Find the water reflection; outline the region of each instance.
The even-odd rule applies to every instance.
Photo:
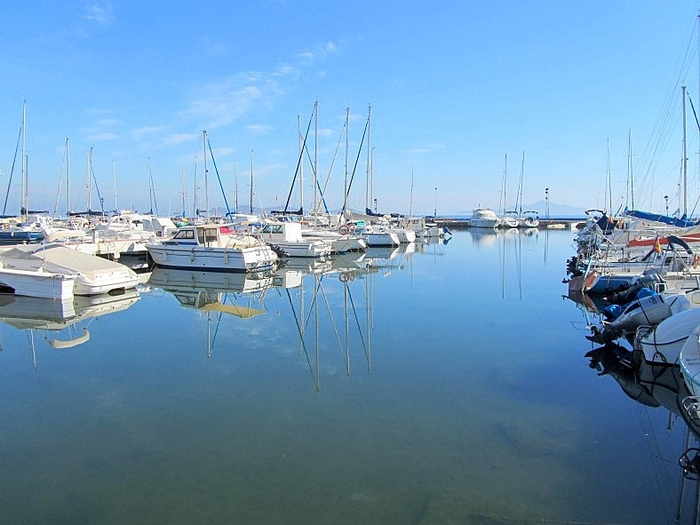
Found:
[[[679,451],[678,464],[682,474],[678,489],[678,498],[676,522],[681,524],[684,510],[690,506],[693,514],[691,524],[700,525],[700,485],[698,481],[700,470],[700,420],[697,416],[697,412],[689,411],[686,406],[692,395],[685,384],[679,365],[665,364],[643,361],[639,364],[635,363],[633,352],[615,343],[609,343],[604,346],[592,349],[585,356],[590,359],[589,366],[601,376],[610,376],[617,382],[624,393],[634,401],[648,407],[656,408],[661,407],[668,410],[667,431],[673,431],[679,419],[685,427],[685,436],[683,449]],[[694,492],[689,492],[688,482],[695,482]],[[652,435],[655,429],[648,429]]]
[[[27,297],[10,294],[0,294],[0,322],[26,332],[29,340],[33,365],[37,368],[37,361],[34,335],[38,333],[52,348],[63,349],[74,347],[87,342],[90,337],[89,327],[94,320],[102,316],[125,310],[139,300],[140,296],[136,289],[130,289],[121,294],[114,295],[106,294],[94,296],[76,296],[70,300],[57,300]]]

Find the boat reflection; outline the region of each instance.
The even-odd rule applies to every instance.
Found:
[[[268,314],[268,304],[275,304],[269,308],[277,314],[261,321],[266,327],[284,334],[281,352],[290,355],[295,354],[305,360],[316,390],[321,390],[321,375],[334,374],[340,367],[331,361],[340,354],[345,375],[351,375],[353,354],[361,353],[362,370],[371,371],[371,340],[374,327],[374,276],[383,273],[385,277],[394,269],[404,269],[405,261],[415,253],[415,244],[411,243],[388,249],[372,248],[362,253],[346,253],[323,258],[289,258],[273,271],[259,274],[181,270],[156,267],[146,285],[173,295],[181,306],[206,314],[207,330],[206,356],[212,357],[220,324],[227,315],[247,320]]]
[[[263,303],[266,290],[273,285],[273,277],[271,273],[231,272],[175,269],[155,267],[148,281],[148,285],[172,294],[182,306],[206,313],[207,323],[207,335],[206,354],[208,358],[212,356],[217,330],[224,314],[247,319],[266,313]],[[217,329],[212,333],[212,324],[215,320]]]
[[[44,340],[53,348],[62,349],[71,348],[86,342],[90,339],[89,325],[97,318],[127,309],[139,300],[141,294],[135,289],[130,289],[120,294],[104,294],[92,296],[75,296],[69,300],[56,300],[19,296],[12,294],[0,294],[0,322],[19,330],[28,331],[34,367],[37,367],[34,339],[35,332],[41,334]]]
[[[619,385],[625,394],[633,400],[643,405],[654,408],[662,407],[670,412],[666,430],[672,431],[676,422],[680,417],[685,424],[684,452],[677,458],[682,474],[677,505],[676,523],[682,523],[681,517],[684,509],[688,508],[691,502],[686,501],[687,482],[695,482],[695,490],[692,503],[693,515],[691,523],[700,525],[700,485],[699,481],[700,467],[700,422],[695,411],[686,409],[687,401],[692,394],[687,388],[678,365],[644,361],[640,364],[634,363],[633,352],[615,343],[609,343],[604,346],[592,349],[585,356],[590,359],[589,367],[598,371],[599,376],[611,376]]]
[[[298,270],[280,269],[276,272],[280,283],[285,283],[284,290],[298,338],[297,354],[305,359],[316,390],[321,391],[322,360],[336,348],[341,357],[345,375],[350,377],[352,370],[351,362],[354,348],[361,348],[367,373],[371,372],[371,338],[374,327],[373,318],[373,308],[371,300],[373,285],[372,276],[378,272],[377,264],[385,255],[388,261],[403,251],[399,247],[388,250],[370,248],[363,254],[346,254],[331,257],[328,271],[303,273]],[[332,373],[333,365],[325,367],[326,372]],[[364,301],[360,301],[360,295],[364,295]]]

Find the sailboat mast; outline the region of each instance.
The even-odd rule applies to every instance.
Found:
[[[209,220],[209,208],[208,181],[207,156],[206,146],[207,142],[207,134],[206,130],[203,130],[203,158],[204,168],[205,190],[205,201],[206,215],[207,223]]]
[[[26,155],[26,98],[23,103],[22,130],[22,149],[21,153],[22,161],[22,202],[21,207],[25,211],[21,211],[22,215],[26,217],[28,206],[28,163]]]
[[[373,201],[373,179],[372,181],[373,174],[371,170],[371,146],[370,148],[371,140],[371,104],[368,107],[367,134],[367,166],[366,170],[367,174],[366,203],[366,208],[371,208],[371,204]]]
[[[118,209],[117,192],[117,182],[116,167],[116,163],[114,159],[113,160],[113,179],[114,201],[114,211],[117,212],[119,208]]]
[[[318,164],[318,101],[315,101],[314,110],[315,119],[314,122],[315,129],[314,140],[314,151],[313,180],[313,204],[312,208],[314,212],[314,225],[317,225],[318,213],[320,208],[318,192],[317,168]]]
[[[631,128],[628,132],[628,199],[631,209],[635,210],[634,193],[634,182],[632,164],[632,149],[631,132]]]
[[[523,150],[522,156],[520,176],[518,196],[518,207],[519,205],[518,212],[519,216],[522,216],[523,209],[522,205],[523,193],[524,171],[524,165],[525,153]]]
[[[347,210],[348,192],[348,169],[349,147],[349,116],[350,108],[346,106],[345,133],[345,161],[344,184],[344,192],[343,211]]]
[[[71,209],[70,190],[70,147],[69,138],[66,138],[66,199],[67,206],[66,211],[67,216]]]
[[[250,191],[249,204],[250,214],[253,214],[253,206],[254,184],[254,163],[253,165],[254,157],[254,152],[255,151],[251,150],[250,165]]]
[[[235,160],[234,162],[234,207],[235,213],[239,213],[238,194],[237,172],[237,164]]]
[[[302,134],[301,129],[300,119],[300,115],[297,115],[298,130],[299,148],[300,159],[299,168],[299,182],[300,208],[303,212],[304,202],[304,183],[303,185],[304,177],[304,168],[303,170],[304,162],[305,138]],[[315,113],[315,106],[314,108],[314,115]]]
[[[606,139],[606,190],[607,188],[606,194],[607,196],[606,211],[613,213],[612,206],[612,186],[611,182],[610,159],[610,154],[609,139]]]
[[[87,188],[88,192],[87,201],[87,208],[86,208],[88,212],[92,211],[91,209],[92,195],[92,157],[93,147],[91,146],[88,153],[88,162],[87,171],[88,169],[87,178]]]
[[[682,123],[683,129],[682,152],[682,189],[683,193],[682,198],[683,210],[682,215],[683,219],[687,217],[687,166],[686,137],[686,87],[685,84],[682,88]]]

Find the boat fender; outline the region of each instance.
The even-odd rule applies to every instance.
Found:
[[[350,230],[348,226],[344,224],[338,228],[338,232],[342,235],[346,235],[348,234]]]

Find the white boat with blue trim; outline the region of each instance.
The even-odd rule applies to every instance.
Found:
[[[146,247],[154,263],[158,266],[166,268],[196,269],[222,271],[238,271],[242,272],[271,270],[278,260],[278,256],[271,247],[259,238],[236,230],[234,224],[205,224],[203,225],[192,225],[180,227],[173,237],[157,242],[148,243]]]

